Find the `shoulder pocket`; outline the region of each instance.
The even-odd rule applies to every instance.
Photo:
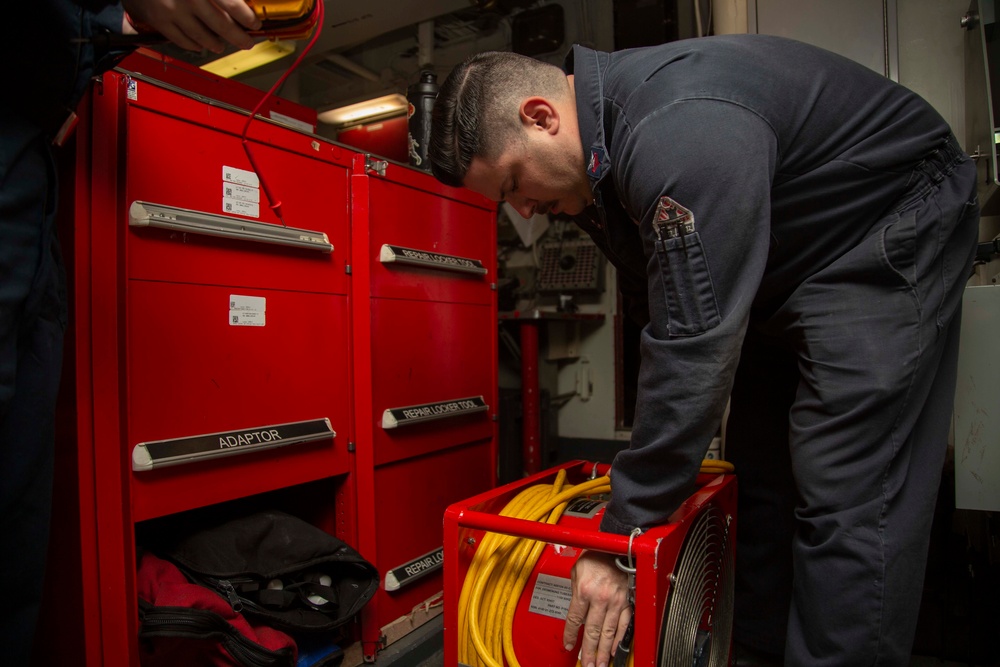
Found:
[[[721,320],[713,283],[700,237],[696,231],[673,237],[655,240],[655,245],[669,321],[669,332],[671,336],[691,336],[700,334],[718,325]]]

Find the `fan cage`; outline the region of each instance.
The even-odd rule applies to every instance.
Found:
[[[711,504],[698,516],[685,540],[675,573],[671,575],[671,593],[662,625],[659,667],[726,667],[729,656],[733,620],[734,562],[730,531],[731,517],[725,515]]]

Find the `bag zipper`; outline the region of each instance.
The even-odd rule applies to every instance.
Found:
[[[272,651],[252,641],[237,630],[222,617],[210,611],[191,608],[154,608],[141,610],[140,638],[153,638],[165,632],[173,632],[180,636],[189,636],[207,638],[215,633],[224,635],[223,646],[234,658],[247,667],[278,667],[292,665],[292,657],[287,649]]]

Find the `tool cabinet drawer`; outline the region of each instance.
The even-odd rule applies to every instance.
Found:
[[[349,286],[347,271],[350,235],[347,167],[313,154],[305,137],[290,130],[259,124],[273,135],[267,144],[254,139],[250,143],[261,174],[254,173],[239,137],[202,124],[133,105],[129,108],[126,150],[124,223],[130,227],[127,239],[127,270],[129,278],[227,284],[235,280],[240,284],[283,289],[312,289],[346,294]],[[281,203],[282,220],[270,209],[264,183]],[[243,116],[216,109],[215,114]],[[316,144],[319,150],[327,150],[327,145]]]
[[[379,604],[383,618],[392,619],[407,615],[418,605],[442,590],[441,568],[443,551],[443,515],[450,504],[480,493],[492,487],[491,448],[488,443],[476,443],[376,468],[374,475],[374,498],[377,533],[377,548],[374,558],[382,579]]]
[[[490,212],[475,206],[389,181],[372,179],[370,199],[370,233],[369,260],[371,267],[371,294],[376,297],[398,298],[488,304],[491,300],[491,285],[496,282],[493,237],[494,218]]]
[[[496,326],[491,308],[482,305],[376,299],[372,303],[373,330],[372,339],[372,362],[374,425],[374,459],[376,465],[493,436],[492,415],[496,412],[492,372],[493,356],[482,352],[490,346],[491,329]]]
[[[349,420],[347,299],[337,295],[132,280],[127,285],[127,428],[134,518],[139,520],[348,472],[347,448]]]

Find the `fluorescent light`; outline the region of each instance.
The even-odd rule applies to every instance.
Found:
[[[318,118],[321,122],[333,125],[345,125],[368,119],[387,116],[405,111],[407,107],[407,101],[404,95],[398,94],[391,94],[385,96],[322,112],[318,114]]]
[[[225,78],[229,78],[252,69],[263,66],[295,52],[295,42],[290,40],[265,40],[256,44],[249,50],[239,51],[202,65],[201,68]]]

